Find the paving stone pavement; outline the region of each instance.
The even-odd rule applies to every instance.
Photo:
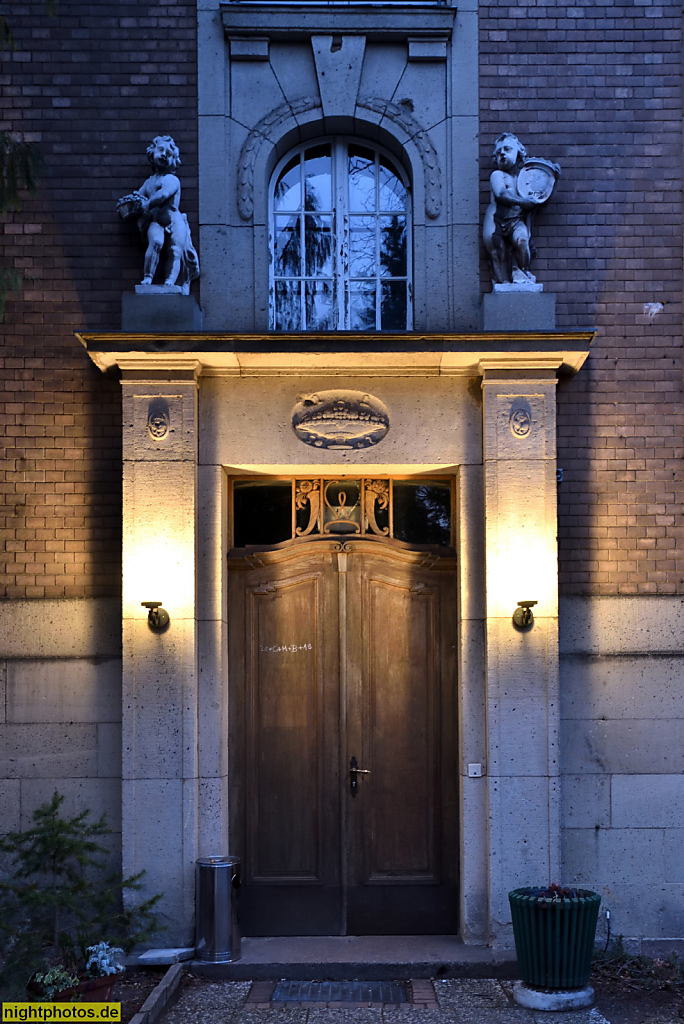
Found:
[[[558,1013],[527,1010],[512,1001],[512,984],[492,979],[460,979],[434,982],[435,1008],[427,1009],[424,1002],[416,1007],[411,1005],[330,1007],[317,1005],[272,1007],[264,1003],[248,1002],[251,982],[201,982],[190,985],[183,990],[177,1003],[160,1018],[160,1024],[533,1024],[611,1024],[596,1008]]]

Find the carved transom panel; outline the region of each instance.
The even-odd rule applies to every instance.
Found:
[[[452,544],[452,496],[450,480],[428,478],[404,480],[373,476],[356,478],[316,477],[233,481],[233,547],[263,546],[331,537],[374,537],[417,545],[448,547]]]
[[[338,480],[296,480],[295,505],[295,537],[303,537],[315,533],[324,535],[341,534],[373,534],[377,536],[390,536],[390,481],[386,479]]]

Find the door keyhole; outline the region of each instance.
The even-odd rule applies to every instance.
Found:
[[[359,767],[357,757],[351,756],[349,771],[350,779],[350,789],[352,797],[357,796],[358,786],[358,774],[371,774],[370,770],[361,768]]]

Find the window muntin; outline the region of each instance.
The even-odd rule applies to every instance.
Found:
[[[409,190],[396,165],[382,152],[340,138],[300,149],[284,161],[276,174],[272,194],[271,227],[271,329],[281,331],[317,331],[347,329],[360,331],[403,330],[411,327],[410,246]]]

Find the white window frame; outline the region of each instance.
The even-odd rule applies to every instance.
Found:
[[[333,199],[332,220],[333,244],[333,331],[350,330],[350,297],[349,250],[350,228],[349,191],[347,184],[348,164],[348,146],[355,145],[374,152],[377,166],[379,159],[385,159],[406,190],[406,279],[407,293],[406,298],[407,318],[404,330],[413,330],[413,227],[411,187],[407,174],[397,159],[380,146],[365,139],[352,136],[328,136],[310,140],[293,148],[277,163],[269,184],[269,327],[273,331],[278,330],[275,325],[276,302],[274,249],[275,239],[275,188],[283,168],[297,155],[302,159],[306,151],[330,144],[332,157],[332,193]],[[404,280],[404,278],[382,278],[376,274],[376,326],[374,332],[380,332],[381,305],[379,293],[381,280]],[[304,288],[300,293],[302,323],[305,318]],[[376,229],[383,212],[379,211],[368,215],[376,218]],[[311,333],[315,328],[304,327],[303,333]],[[305,275],[290,279],[303,281],[307,279]]]

